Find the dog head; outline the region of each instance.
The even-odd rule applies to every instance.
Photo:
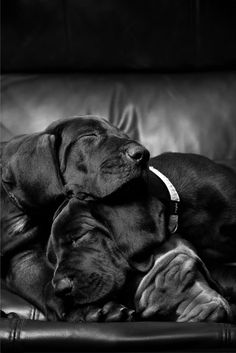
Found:
[[[70,298],[70,302],[76,304],[87,304],[101,300],[119,298],[124,304],[133,303],[131,292],[135,293],[136,283],[152,265],[152,258],[153,248],[162,242],[165,234],[162,207],[155,207],[155,215],[150,215],[148,210],[146,218],[145,207],[135,206],[130,201],[130,208],[126,205],[111,206],[92,201],[84,202],[72,197],[64,208],[59,211],[54,220],[48,246],[47,255],[49,260],[53,265],[55,269],[53,280],[53,284],[56,294],[64,298]]]
[[[116,190],[125,183],[132,179],[142,176],[147,167],[147,163],[149,159],[149,152],[141,145],[135,141],[131,140],[126,134],[103,119],[99,119],[92,117],[76,118],[69,121],[57,122],[51,125],[46,131],[60,137],[58,153],[60,169],[64,179],[67,191],[73,195],[83,199],[84,197],[89,196],[101,198],[106,196]]]
[[[20,136],[11,140],[5,147],[3,155],[3,170],[2,177],[9,191],[14,194],[22,206],[33,208],[41,207],[54,202],[57,197],[62,195],[64,191],[82,198],[88,196],[95,197],[103,197],[112,192],[131,179],[141,176],[147,167],[149,153],[143,146],[129,138],[126,134],[113,126],[106,121],[92,116],[85,116],[55,122],[42,133]]]
[[[52,282],[56,295],[63,297],[69,297],[72,305],[81,305],[95,302],[118,290],[123,286],[128,268],[128,264],[111,236],[107,227],[99,221],[94,218],[88,204],[77,199],[72,198],[64,208],[59,213],[54,220],[47,250],[47,256],[50,262],[54,264],[55,270]]]

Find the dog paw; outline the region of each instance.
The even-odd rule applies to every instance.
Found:
[[[135,312],[134,310],[130,309],[129,310],[126,306],[113,302],[108,302],[107,305],[106,303],[102,309],[102,312],[104,317],[104,321],[107,322],[115,322],[126,321],[124,322],[132,321],[134,320]]]
[[[228,302],[217,292],[216,286],[212,280],[206,267],[192,249],[179,239],[174,245],[173,249],[157,256],[153,267],[140,283],[136,293],[136,309],[141,318],[146,319],[151,319],[172,320],[180,322],[197,322],[201,321],[222,322],[230,322],[232,319],[231,309]]]
[[[156,275],[155,282],[155,287],[161,289],[162,292],[168,292],[173,291],[175,294],[183,292],[185,289],[191,285],[196,277],[197,268],[197,264],[196,259],[189,256],[185,254],[177,254],[161,272]]]
[[[196,283],[192,288],[190,292],[187,300],[183,301],[177,310],[177,314],[180,314],[177,319],[177,322],[200,322],[204,321],[213,322],[230,322],[232,314],[230,306],[226,299],[224,298],[214,290],[207,286],[202,284]]]
[[[167,317],[173,314],[174,309],[176,308],[183,299],[188,288],[191,287],[196,277],[197,269],[196,259],[185,254],[181,253],[179,254],[169,254],[163,259],[156,261],[153,270],[153,274],[147,275],[140,286],[138,296],[136,293],[136,308],[142,318],[148,318],[154,315],[164,316]]]
[[[65,320],[71,322],[126,322],[134,320],[134,310],[129,309],[123,305],[111,301],[102,306],[103,307],[92,305],[78,308],[72,311],[67,315],[66,314]]]

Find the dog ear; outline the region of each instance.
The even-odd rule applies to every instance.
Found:
[[[53,264],[51,265],[55,266],[57,262],[57,258],[54,250],[52,238],[52,234],[51,234],[48,241],[46,252],[46,257],[50,264]]]
[[[80,225],[79,215],[80,205],[84,204],[75,198],[72,198],[68,200],[67,199],[60,205],[56,212],[55,212],[51,229],[51,233],[47,244],[46,255],[47,259],[51,264],[56,265],[57,261],[57,257],[56,255],[57,251],[56,248],[60,245],[57,245],[57,240],[61,237],[65,238],[67,234],[71,232],[71,228],[77,229],[76,224]]]
[[[135,106],[131,103],[127,102],[127,95],[126,91],[124,87],[120,85],[118,85],[113,92],[111,97],[111,101],[109,111],[109,116],[110,122],[128,135],[132,140],[140,141],[139,116],[138,112]]]
[[[57,140],[60,141],[60,149],[58,145],[58,161],[60,164],[60,170],[62,174],[63,174],[66,168],[66,164],[68,153],[68,152],[78,137],[78,125],[74,126],[73,121],[75,123],[79,121],[79,117],[74,117],[72,122],[72,119],[61,119],[53,122],[46,128],[45,133],[48,133],[57,136]],[[67,129],[67,133],[65,132]]]
[[[55,151],[55,135],[44,133],[38,133],[40,134],[24,135],[12,140],[8,143],[4,151],[3,158],[2,180],[7,184],[7,189],[19,200],[21,204],[33,207],[49,204],[54,199],[61,195],[63,191],[63,187]]]

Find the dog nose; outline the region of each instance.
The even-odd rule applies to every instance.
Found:
[[[70,294],[72,290],[73,286],[73,282],[70,278],[66,277],[57,281],[54,285],[54,287],[55,295],[60,296],[65,296]]]
[[[130,145],[126,151],[126,155],[131,159],[137,163],[139,163],[143,161],[145,161],[147,162],[149,158],[149,152],[143,147],[139,145]]]

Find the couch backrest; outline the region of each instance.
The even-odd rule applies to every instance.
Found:
[[[91,113],[107,117],[117,124],[124,112],[136,115],[142,143],[148,147],[153,155],[166,151],[197,152],[216,159],[236,158],[236,73],[216,74],[170,75],[129,75],[75,74],[43,75],[7,75],[3,78],[2,91],[2,122],[7,130],[15,134],[29,133],[42,130],[53,121],[61,118]]]

